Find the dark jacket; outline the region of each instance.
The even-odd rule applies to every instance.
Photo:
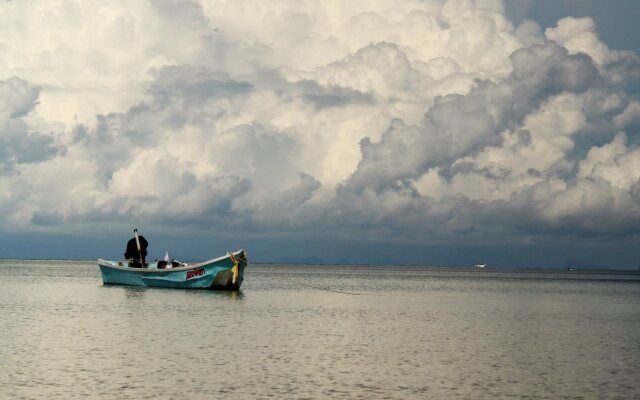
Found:
[[[125,259],[131,259],[140,260],[141,256],[144,263],[147,253],[148,242],[142,235],[138,236],[141,249],[139,253],[138,251],[135,237],[129,240],[127,244],[126,251],[124,254]]]

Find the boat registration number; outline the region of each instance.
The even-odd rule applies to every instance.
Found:
[[[187,271],[186,276],[186,280],[187,280],[204,275],[205,274],[205,270],[203,268],[199,268],[193,270]]]

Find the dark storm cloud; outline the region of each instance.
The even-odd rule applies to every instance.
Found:
[[[59,225],[65,222],[65,217],[60,213],[55,212],[51,213],[44,211],[38,211],[33,214],[31,219],[32,223],[39,226],[50,226]]]

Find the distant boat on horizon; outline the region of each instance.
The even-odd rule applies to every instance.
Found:
[[[479,264],[475,264],[474,267],[475,268],[485,268],[487,264],[485,263],[477,263]]]

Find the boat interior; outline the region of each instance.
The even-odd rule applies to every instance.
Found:
[[[122,262],[118,262],[118,266],[126,266],[130,268],[158,269],[166,269],[177,268],[186,266],[186,264],[174,260],[170,261],[154,261],[146,262],[143,266],[140,260],[128,260],[130,261],[126,264]]]

